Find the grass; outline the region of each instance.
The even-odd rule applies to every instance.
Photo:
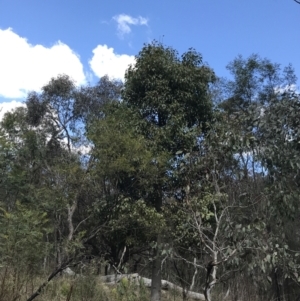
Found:
[[[101,283],[97,276],[76,277],[75,278],[63,276],[56,279],[48,285],[43,294],[38,297],[36,301],[111,301],[150,301],[150,290],[143,285],[142,283],[139,285],[124,278],[116,285],[108,285]],[[183,299],[177,292],[162,292],[162,301],[178,301]]]
[[[150,289],[146,288],[142,283],[138,284],[133,281],[129,281],[127,278],[123,278],[118,284],[110,285],[102,283],[100,277],[87,273],[87,276],[74,276],[62,275],[55,278],[47,285],[42,294],[37,297],[35,301],[150,301]],[[26,301],[27,299],[48,276],[33,277],[15,272],[16,271],[7,269],[0,272],[0,301]],[[250,288],[250,283],[240,282],[234,282],[239,284],[235,289],[231,287],[233,294],[236,289],[235,296],[239,296],[239,300],[248,301],[255,301],[260,300]],[[180,292],[172,291],[162,291],[162,301],[182,301],[182,296]],[[226,292],[222,290],[219,286],[215,291],[214,301],[218,301],[222,300]],[[236,300],[232,294],[226,301]]]

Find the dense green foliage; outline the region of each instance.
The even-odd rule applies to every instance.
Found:
[[[246,59],[240,56],[233,60],[227,67],[232,75],[230,80],[218,78],[208,65],[203,64],[201,55],[192,48],[181,56],[173,49],[155,42],[144,46],[136,58],[136,63],[127,70],[124,84],[104,77],[94,86],[77,87],[67,75],[54,78],[39,93],[33,92],[28,95],[25,108],[19,108],[5,115],[0,125],[0,300],[32,300],[44,292],[47,282],[39,288],[40,283],[37,279],[43,277],[49,281],[69,266],[79,273],[109,274],[136,273],[152,279],[151,300],[157,301],[161,299],[159,282],[164,278],[182,287],[182,299],[187,298],[188,291],[200,292],[208,300],[226,295],[231,300],[295,300],[300,293],[300,234],[299,230],[300,164],[300,97],[295,89],[296,77],[291,65],[283,69],[278,65],[254,55]],[[116,289],[117,300],[125,300],[129,283],[123,282]]]

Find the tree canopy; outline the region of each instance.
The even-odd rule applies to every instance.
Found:
[[[78,87],[69,76],[63,75],[53,78],[38,92],[29,93],[25,102],[26,106],[5,114],[0,124],[0,277],[0,300],[19,300],[22,293],[30,301],[45,293],[47,283],[68,267],[87,274],[87,268],[92,266],[95,273],[122,275],[129,273],[137,273],[152,280],[151,301],[160,301],[162,279],[166,279],[179,289],[184,301],[192,290],[195,298],[208,301],[229,296],[233,300],[295,300],[299,294],[300,273],[299,198],[300,141],[299,94],[296,88],[297,79],[291,65],[284,68],[255,54],[247,58],[238,55],[227,67],[231,75],[229,79],[219,78],[203,60],[202,55],[192,48],[181,55],[174,49],[157,42],[145,45],[137,55],[135,63],[126,70],[124,83],[104,77],[96,84]],[[27,279],[32,279],[30,294]],[[41,284],[40,277],[46,280]]]

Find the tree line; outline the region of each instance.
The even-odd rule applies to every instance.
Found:
[[[300,177],[300,103],[296,85],[297,78],[291,65],[284,68],[255,54],[246,58],[239,56],[227,65],[232,79],[219,78],[203,60],[201,54],[192,49],[180,56],[177,51],[158,42],[145,45],[136,57],[136,63],[126,71],[124,83],[103,76],[96,85],[77,87],[70,77],[63,75],[54,78],[38,92],[29,93],[25,102],[26,106],[5,114],[0,126],[0,276],[0,299],[5,301],[8,290],[13,292],[14,300],[19,300],[24,283],[21,278],[31,279],[49,272],[42,285],[37,283],[25,300],[32,300],[39,296],[48,282],[68,267],[78,271],[92,265],[96,274],[114,274],[136,273],[152,279],[151,301],[161,301],[161,279],[167,279],[181,287],[183,300],[187,298],[189,291],[199,292],[209,301],[216,295],[226,295],[233,300],[296,300],[300,293],[299,255],[300,251],[299,213]]]

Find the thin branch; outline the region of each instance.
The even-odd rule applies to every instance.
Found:
[[[192,280],[192,282],[189,289],[191,292],[194,288],[196,275],[197,275],[198,271],[196,263],[196,258],[194,258],[194,267],[195,269],[194,274]]]
[[[174,252],[174,257],[178,258],[176,259],[182,260],[186,262],[188,264],[194,265],[195,268],[200,268],[204,270],[206,269],[204,266],[196,263],[194,259],[194,262],[192,262],[188,260],[183,257],[178,255],[175,253]]]
[[[125,254],[127,249],[126,246],[125,244],[125,246],[121,256],[117,269],[119,270],[122,264],[124,257]]]
[[[32,301],[42,293],[44,289],[52,279],[56,277],[57,275],[68,267],[72,265],[72,266],[76,266],[79,262],[72,263],[76,258],[76,256],[73,257],[61,264],[53,271],[47,279],[26,301]],[[94,231],[90,236],[82,240],[81,242],[83,245],[86,244],[97,235],[97,233],[101,230],[102,226],[101,226],[94,230]]]
[[[58,274],[68,267],[68,265],[75,259],[73,258],[72,258],[67,261],[59,266],[48,278],[36,291],[36,292],[31,295],[27,300],[27,301],[31,301],[35,299],[37,297],[42,293],[44,289],[51,280]]]
[[[88,217],[79,222],[75,229],[74,228],[74,233],[78,230],[79,226],[91,217],[91,215],[88,216]]]

